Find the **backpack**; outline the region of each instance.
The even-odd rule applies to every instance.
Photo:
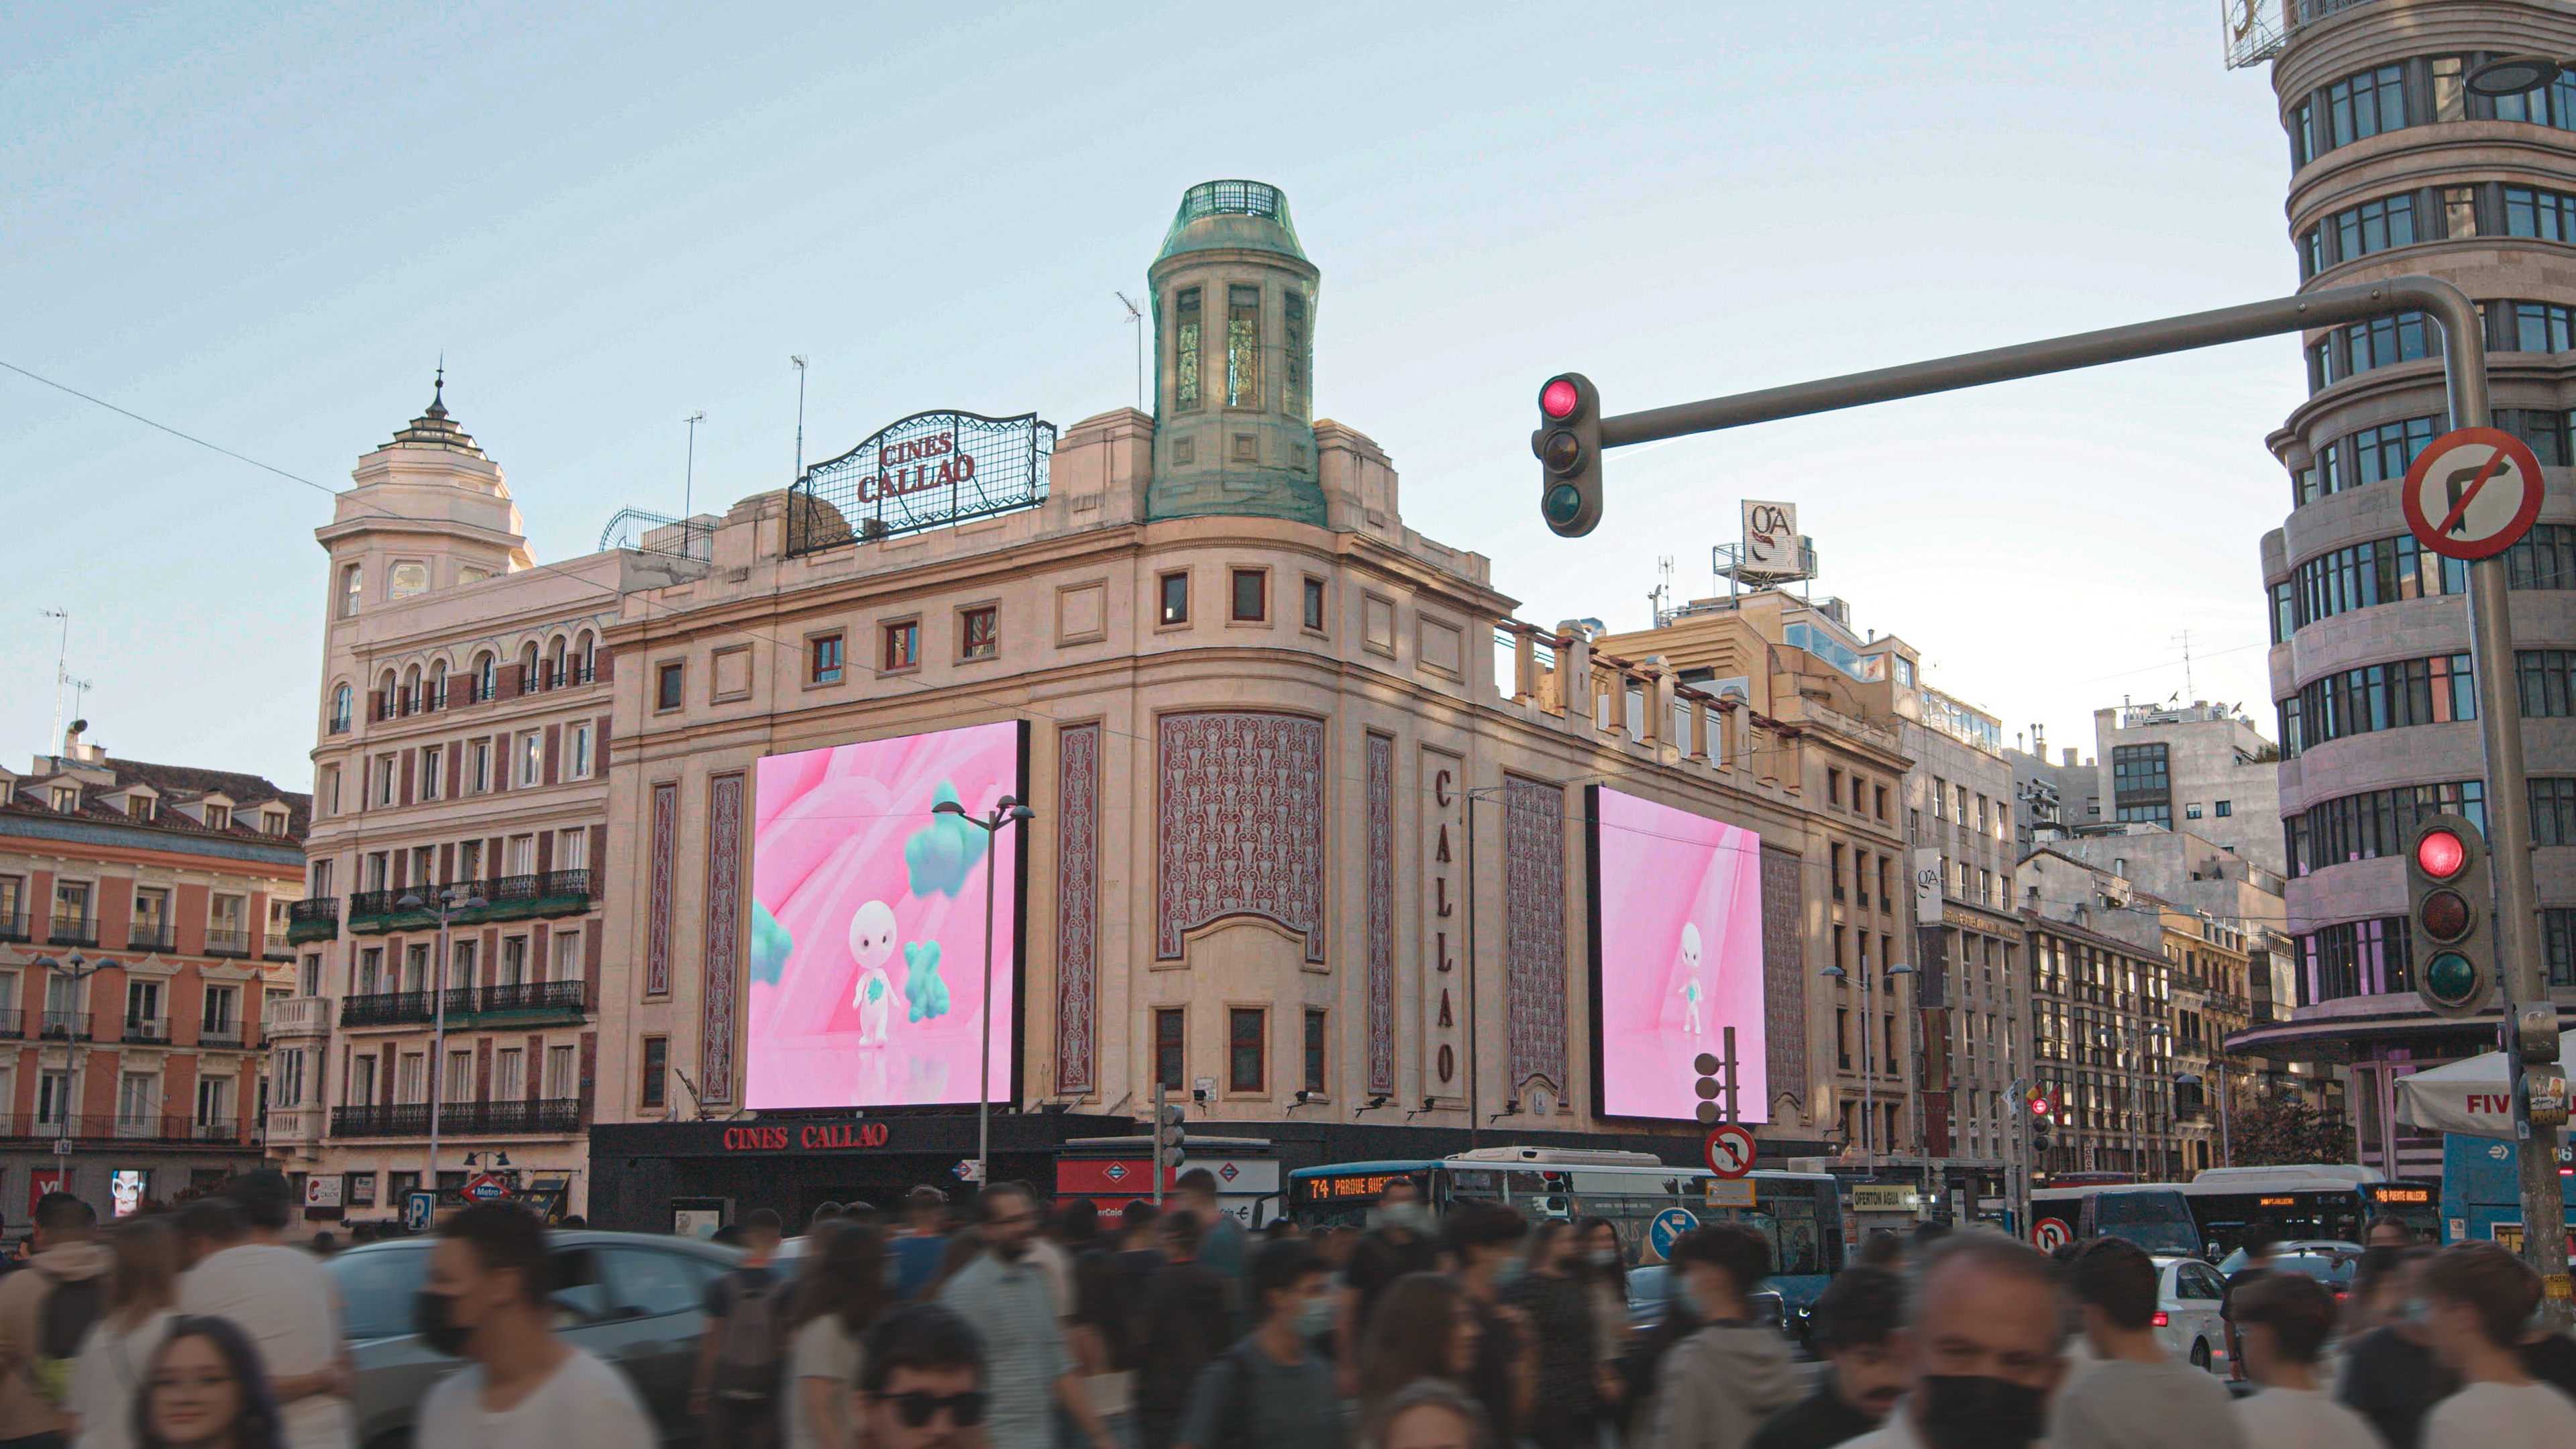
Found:
[[[50,1406],[60,1409],[69,1403],[74,1364],[89,1328],[101,1316],[105,1295],[104,1274],[82,1279],[52,1279],[52,1286],[39,1311],[30,1375],[36,1393]]]
[[[721,1325],[716,1366],[716,1390],[730,1398],[767,1398],[777,1393],[781,1383],[784,1353],[783,1318],[788,1281],[775,1275],[765,1284],[752,1282],[747,1271],[738,1270],[723,1279],[722,1293],[725,1309]]]

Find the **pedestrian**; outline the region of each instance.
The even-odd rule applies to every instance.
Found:
[[[1073,1258],[1074,1307],[1070,1317],[1070,1340],[1092,1406],[1110,1432],[1123,1442],[1132,1413],[1132,1371],[1136,1354],[1131,1334],[1135,1318],[1128,1297],[1131,1282],[1115,1260],[1116,1241],[1100,1231],[1098,1208],[1093,1199],[1078,1197],[1067,1200],[1058,1208],[1056,1234]]]
[[[1397,1392],[1386,1406],[1381,1420],[1369,1428],[1362,1440],[1367,1449],[1489,1449],[1493,1438],[1476,1405],[1452,1385],[1437,1379],[1422,1379]]]
[[[1498,1275],[1516,1256],[1529,1231],[1525,1217],[1501,1203],[1470,1201],[1453,1204],[1443,1224],[1443,1235],[1471,1311],[1478,1319],[1479,1347],[1463,1388],[1481,1404],[1497,1437],[1509,1443],[1522,1435],[1530,1421],[1535,1397],[1535,1350],[1527,1315],[1501,1300]]]
[[[2365,1248],[2356,1260],[2343,1307],[2342,1321],[2337,1336],[2347,1352],[2365,1333],[2403,1318],[2402,1275],[2397,1272],[2407,1250],[2386,1245]]]
[[[132,1407],[148,1380],[151,1361],[174,1320],[179,1258],[176,1236],[164,1218],[130,1218],[116,1224],[107,1235],[109,1258],[104,1309],[84,1337],[74,1369],[70,1407],[76,1423],[72,1441],[77,1449],[127,1449],[134,1443]]]
[[[1323,1300],[1327,1278],[1321,1261],[1308,1244],[1293,1237],[1263,1243],[1254,1253],[1246,1280],[1257,1328],[1203,1368],[1193,1386],[1178,1445],[1186,1449],[1341,1449],[1348,1434],[1332,1368],[1308,1343],[1300,1325],[1310,1304]]]
[[[773,1265],[783,1224],[776,1211],[764,1208],[745,1213],[740,1226],[745,1255],[740,1264],[709,1284],[689,1409],[709,1443],[751,1449],[773,1449],[779,1438],[786,1355],[787,1282]]]
[[[981,1449],[984,1437],[976,1432],[987,1416],[986,1361],[982,1340],[963,1316],[939,1303],[916,1303],[895,1308],[877,1321],[861,1347],[859,1394],[871,1449]]]
[[[906,1196],[904,1206],[906,1230],[892,1241],[895,1295],[900,1301],[915,1301],[938,1275],[945,1251],[948,1231],[948,1202],[944,1191],[924,1184],[913,1188]]]
[[[1164,1260],[1148,1285],[1142,1316],[1137,1375],[1133,1385],[1134,1409],[1142,1449],[1169,1449],[1179,1432],[1192,1388],[1202,1367],[1233,1340],[1223,1281],[1196,1259],[1203,1224],[1197,1215],[1177,1206],[1160,1220]]]
[[[1628,1297],[1628,1275],[1624,1247],[1616,1226],[1605,1218],[1594,1216],[1581,1220],[1576,1232],[1581,1249],[1581,1272],[1592,1294],[1597,1358],[1603,1366],[1601,1381],[1606,1404],[1615,1403],[1622,1380],[1610,1366],[1616,1364],[1632,1336]]]
[[[2157,1340],[2152,1326],[2159,1302],[2160,1269],[2146,1251],[2123,1239],[2105,1236],[2086,1242],[2066,1274],[2086,1340],[2099,1362],[2056,1394],[2048,1435],[2052,1449],[2239,1449],[2240,1439],[2228,1392],[2218,1379],[2196,1366],[2173,1359]]]
[[[836,1201],[826,1201],[815,1208],[809,1216],[808,1234],[812,1234],[822,1223],[838,1223],[843,1218],[844,1206]]]
[[[2362,1241],[2364,1248],[2406,1248],[2418,1245],[2419,1240],[2415,1230],[2402,1219],[2393,1215],[2383,1214],[2373,1218],[2366,1226]]]
[[[421,1343],[433,1352],[466,1358],[467,1366],[439,1381],[422,1400],[412,1440],[417,1449],[652,1449],[657,1437],[626,1377],[582,1348],[562,1340],[550,1328],[557,1310],[549,1294],[556,1268],[544,1227],[533,1214],[507,1203],[471,1205],[439,1224],[417,1310]],[[745,1442],[709,1437],[709,1446]]]
[[[1199,1221],[1197,1261],[1224,1284],[1230,1313],[1238,1327],[1246,1320],[1244,1285],[1250,1250],[1249,1237],[1242,1223],[1219,1203],[1217,1177],[1206,1168],[1193,1168],[1179,1175],[1176,1185],[1181,1207]]]
[[[1874,1229],[1867,1234],[1853,1260],[1855,1266],[1876,1268],[1894,1272],[1904,1269],[1906,1259],[1905,1240],[1893,1231],[1885,1229]]]
[[[1025,1189],[1009,1184],[992,1184],[975,1198],[975,1228],[982,1250],[939,1287],[939,1299],[968,1321],[982,1339],[985,1358],[988,1436],[994,1449],[1054,1449],[1054,1407],[1060,1403],[1073,1417],[1083,1438],[1098,1449],[1114,1449],[1089,1403],[1066,1346],[1059,1310],[1049,1284],[1029,1260],[1029,1244],[1038,1226],[1035,1201]]]
[[[2463,1386],[2434,1407],[2425,1423],[2424,1449],[2563,1449],[2576,1444],[2576,1401],[2528,1375],[2520,1351],[2527,1325],[2542,1299],[2540,1277],[2520,1259],[2493,1242],[2464,1242],[2439,1250],[2421,1270],[2422,1317],[2435,1354]]]
[[[48,1192],[37,1201],[31,1239],[35,1250],[23,1269],[0,1279],[0,1449],[61,1449],[70,1430],[73,1378],[79,1348],[91,1324],[105,1312],[108,1254],[95,1240],[95,1212],[85,1201],[68,1193]]]
[[[1347,1348],[1368,1342],[1370,1314],[1378,1297],[1401,1278],[1439,1268],[1439,1246],[1429,1236],[1430,1217],[1418,1181],[1400,1175],[1387,1181],[1371,1214],[1371,1228],[1352,1249],[1342,1274],[1342,1286],[1336,1298],[1334,1335],[1340,1379],[1346,1396],[1358,1393],[1360,1378],[1355,1357]]]
[[[1456,1278],[1443,1273],[1416,1273],[1401,1278],[1382,1292],[1368,1320],[1368,1333],[1356,1355],[1360,1386],[1357,1398],[1362,1423],[1383,1426],[1400,1392],[1422,1381],[1435,1381],[1462,1395],[1479,1347],[1478,1320]],[[1482,1405],[1474,1405],[1480,1425],[1485,1417]]]
[[[2222,1293],[2220,1312],[2226,1327],[2231,1378],[2241,1378],[2243,1374],[2243,1354],[2233,1319],[2233,1297],[2239,1287],[2259,1279],[2273,1271],[2280,1234],[2268,1225],[2258,1225],[2251,1229],[2244,1245],[2246,1260],[2243,1266],[2227,1277]]]
[[[221,1198],[199,1199],[175,1215],[187,1269],[179,1281],[177,1309],[184,1315],[221,1317],[239,1325],[257,1347],[291,1449],[347,1449],[354,1427],[347,1394],[352,1381],[337,1283],[319,1260],[284,1243],[297,1199],[283,1173],[262,1168],[232,1180]]]
[[[2247,1374],[2261,1390],[2233,1404],[2242,1442],[2250,1449],[2371,1449],[2377,1437],[2363,1418],[2333,1400],[2318,1386],[2314,1364],[2336,1321],[2332,1294],[2321,1284],[2304,1274],[2278,1273],[2246,1286],[2235,1303]]]
[[[1718,1221],[1683,1234],[1668,1255],[1680,1303],[1697,1327],[1667,1351],[1658,1368],[1646,1442],[1653,1449],[1743,1449],[1759,1426],[1796,1399],[1799,1386],[1788,1345],[1777,1330],[1757,1322],[1750,1297],[1770,1274],[1770,1243],[1755,1229],[1737,1221]]]
[[[2048,1401],[2065,1372],[2061,1352],[2067,1326],[2055,1266],[2049,1257],[1990,1228],[1957,1231],[1935,1245],[1914,1271],[1902,1344],[1907,1363],[1907,1393],[1879,1429],[1849,1442],[1845,1449],[2025,1449],[2040,1438],[2046,1423]]]
[[[2436,1250],[2420,1247],[2402,1250],[2397,1263],[2374,1288],[2402,1305],[2395,1319],[2347,1344],[2333,1396],[2368,1420],[2387,1449],[2418,1449],[2425,1420],[2434,1406],[2458,1387],[2455,1379],[2435,1355],[2428,1327],[2413,1310],[2422,1298],[2422,1275]]]
[[[287,1442],[282,1417],[258,1351],[247,1332],[227,1318],[180,1315],[146,1361],[143,1391],[132,1398],[123,1418],[130,1442],[144,1449],[283,1449]]]
[[[1766,1422],[1751,1440],[1751,1449],[1827,1449],[1880,1427],[1904,1392],[1907,1368],[1897,1342],[1904,1306],[1903,1279],[1883,1269],[1854,1267],[1838,1275],[1818,1299],[1811,1320],[1811,1342],[1827,1366],[1808,1395]]]
[[[1526,1435],[1543,1449],[1578,1449],[1595,1441],[1601,1408],[1599,1340],[1595,1329],[1595,1297],[1581,1267],[1577,1225],[1562,1218],[1541,1222],[1528,1236],[1524,1274],[1505,1293],[1506,1301],[1522,1313],[1535,1351],[1534,1388]]]
[[[838,1224],[820,1251],[806,1260],[791,1313],[785,1412],[788,1449],[858,1449],[852,1406],[860,1369],[859,1346],[864,1334],[886,1310],[889,1295],[883,1237],[877,1228]]]

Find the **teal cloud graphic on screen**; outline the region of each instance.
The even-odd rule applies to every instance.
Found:
[[[904,854],[912,894],[925,897],[937,893],[955,897],[963,891],[968,874],[986,850],[985,831],[956,815],[938,814],[905,841]],[[951,783],[943,780],[933,792],[933,804],[958,802],[959,796]]]

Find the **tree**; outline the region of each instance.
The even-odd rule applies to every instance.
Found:
[[[2233,1165],[2254,1166],[2341,1162],[2352,1156],[2349,1130],[2339,1116],[2331,1115],[2296,1092],[2282,1091],[2238,1104],[2230,1129]]]

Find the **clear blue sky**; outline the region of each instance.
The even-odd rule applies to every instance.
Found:
[[[2264,76],[2221,70],[2216,7],[2023,0],[1587,6],[1292,5],[1249,19],[1230,6],[21,6],[0,71],[0,358],[330,487],[423,405],[442,349],[453,410],[506,470],[541,560],[588,553],[619,506],[678,511],[686,412],[703,408],[695,497],[710,507],[790,480],[796,351],[810,356],[809,459],[926,406],[1076,419],[1133,401],[1133,343],[1113,290],[1135,291],[1183,187],[1232,175],[1279,183],[1325,280],[1318,323],[1317,410],[1376,437],[1400,467],[1409,524],[1487,555],[1526,619],[1641,626],[1663,554],[1684,597],[1709,592],[1708,546],[1734,536],[1739,497],[1793,499],[1859,625],[1905,635],[1951,691],[2089,749],[2092,707],[2183,688],[2176,634],[2191,631],[2200,696],[2243,701],[2269,731],[2257,539],[2286,512],[2287,488],[2260,441],[2302,394],[2294,341],[2283,340],[1614,453],[1606,523],[1580,543],[1544,531],[1526,442],[1535,384],[1562,367],[1587,371],[1614,412],[2279,294],[2296,285],[2280,212],[2288,161]],[[0,601],[0,744],[12,762],[46,747],[57,635],[39,609],[68,605],[94,736],[121,754],[307,779],[323,599],[323,495],[0,371],[0,481],[16,541]]]

